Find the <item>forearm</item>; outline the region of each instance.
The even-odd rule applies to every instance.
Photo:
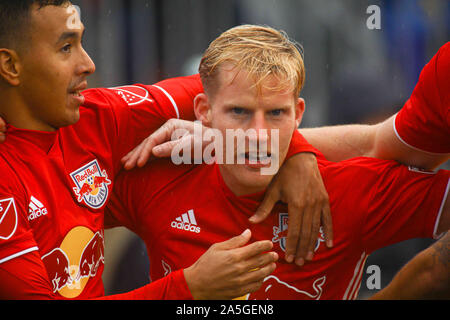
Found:
[[[413,299],[450,299],[450,232],[430,247],[420,253],[415,257],[401,269],[388,286],[370,298],[380,300],[392,300],[396,299],[400,300]]]
[[[355,157],[372,157],[380,159],[393,160],[397,161],[403,164],[425,169],[432,170],[436,168],[441,164],[449,159],[450,154],[434,154],[418,150],[403,143],[396,135],[393,127],[394,115],[383,122],[373,125],[347,125],[305,129],[301,129],[300,131],[309,143],[322,152],[327,159],[331,161],[340,161]]]
[[[355,124],[355,125],[328,126],[326,127],[301,129],[299,130],[309,143],[322,152],[327,159],[331,161],[340,161],[354,157],[365,156],[373,156],[373,151],[376,132],[376,126]]]

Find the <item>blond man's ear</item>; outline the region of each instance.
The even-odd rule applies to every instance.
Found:
[[[194,109],[195,115],[197,120],[201,121],[204,126],[210,126],[211,124],[211,106],[208,97],[205,93],[200,93],[195,97],[194,102]]]
[[[303,115],[305,111],[305,103],[304,99],[300,98],[298,98],[297,103],[295,107],[295,116],[297,127],[299,127],[301,123]]]

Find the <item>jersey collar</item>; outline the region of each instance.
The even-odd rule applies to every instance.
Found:
[[[15,143],[23,143],[24,145],[29,144],[33,145],[44,152],[45,154],[49,153],[56,140],[59,131],[50,132],[31,130],[15,128],[15,127],[7,123],[6,138],[6,142],[9,139],[14,140]]]
[[[230,203],[231,202],[234,206],[240,207],[238,208],[242,209],[246,209],[245,211],[249,210],[254,213],[258,207],[263,200],[265,191],[239,196],[235,195],[231,189],[227,186],[223,178],[218,164],[215,164],[215,175],[217,176],[218,182],[224,195]]]

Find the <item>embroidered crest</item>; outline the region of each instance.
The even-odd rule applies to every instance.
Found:
[[[91,208],[97,209],[103,206],[108,196],[108,185],[112,184],[108,177],[106,170],[101,170],[97,160],[93,160],[93,161],[71,173],[70,175],[76,186],[73,190],[77,196],[78,202],[83,202]]]

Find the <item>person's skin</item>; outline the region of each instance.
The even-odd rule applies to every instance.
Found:
[[[285,161],[277,174],[273,178],[266,191],[264,199],[253,216],[248,220],[252,223],[259,223],[269,216],[275,204],[280,201],[288,204],[290,226],[286,238],[286,251],[285,258],[288,263],[294,262],[300,266],[314,258],[313,250],[320,228],[322,224],[327,247],[333,247],[333,237],[332,222],[329,204],[329,199],[319,171],[315,155],[308,153],[301,153],[291,157]],[[177,119],[171,119],[158,129],[127,155],[122,159],[126,169],[130,170],[136,166],[142,167],[153,157],[170,157],[173,149],[176,145],[186,143],[193,138],[194,122]],[[172,140],[172,134],[177,130],[182,130],[191,133],[180,139]]]
[[[274,93],[272,89],[262,88],[258,95],[252,78],[244,71],[239,71],[231,64],[225,64],[220,67],[218,78],[219,87],[213,96],[203,93],[196,96],[194,103],[194,109],[197,118],[206,126],[220,131],[225,138],[228,129],[254,129],[257,133],[256,138],[258,147],[262,141],[267,141],[268,153],[273,157],[279,157],[279,166],[286,156],[292,135],[300,123],[305,107],[304,99],[294,97],[292,86],[281,92]],[[232,192],[238,196],[263,191],[269,184],[274,176],[261,174],[261,168],[271,166],[267,163],[263,163],[259,158],[255,163],[250,163],[247,158],[246,164],[229,164],[225,163],[220,165],[219,169],[225,182]],[[227,159],[227,152],[232,152],[232,158],[236,160],[238,153],[237,146],[233,142],[233,148],[228,147],[224,141],[223,146],[223,157]],[[271,149],[271,129],[278,130],[279,142],[277,150]],[[276,85],[278,80],[273,76],[269,76],[265,82],[269,88],[272,84]],[[249,151],[248,143],[245,151],[248,156]],[[258,271],[248,272],[249,275]],[[189,268],[184,272],[189,274]]]
[[[13,86],[17,85],[21,64],[30,62],[34,64],[34,69],[29,68],[29,73],[20,76],[31,77],[26,86],[21,86],[24,96],[8,97],[7,101],[16,100],[18,105],[8,104],[0,112],[0,117],[19,128],[52,131],[59,127],[75,123],[79,117],[78,108],[83,98],[78,93],[88,85],[84,79],[95,71],[95,66],[80,44],[84,27],[80,21],[76,21],[74,30],[69,30],[63,39],[53,39],[59,46],[57,51],[54,46],[44,45],[38,55],[31,54],[29,50],[20,53],[5,49],[0,50],[1,63],[6,67],[0,71],[8,83]],[[251,223],[258,223],[267,218],[276,202],[281,201],[289,204],[289,214],[291,218],[291,226],[288,230],[286,249],[286,262],[295,262],[300,266],[313,259],[314,245],[322,223],[327,246],[332,247],[333,231],[328,196],[320,176],[315,156],[309,153],[301,153],[287,160],[268,188],[264,200],[251,219]],[[151,137],[139,147],[123,159],[125,168],[130,169],[136,165],[143,166],[147,161],[155,144]],[[43,32],[32,35],[40,46],[39,38],[54,30],[49,24]],[[35,18],[45,22],[42,12],[59,10],[56,6],[48,6]],[[0,118],[0,143],[5,140],[5,122]],[[76,73],[51,72],[60,68],[71,69],[77,68]],[[43,78],[35,82],[32,75],[42,73]],[[302,221],[310,221],[311,223],[299,223]],[[13,92],[4,93],[5,97]],[[56,59],[46,59],[51,56]],[[14,112],[19,108],[21,112]]]
[[[302,129],[300,131],[310,143],[321,151],[329,161],[340,161],[355,157],[364,156],[390,160],[395,160],[405,165],[409,165],[428,170],[433,170],[441,164],[450,159],[450,154],[440,154],[427,152],[412,148],[402,142],[395,133],[393,124],[394,115],[384,121],[374,125],[347,125]]]
[[[2,101],[12,101],[16,95],[8,90],[8,84],[14,86],[20,81],[19,78],[21,63],[23,63],[20,58],[24,53],[8,49],[0,49],[0,72],[1,76],[0,86]],[[65,108],[59,110],[57,105],[57,120],[53,115],[40,114],[39,108],[33,112],[29,106],[25,105],[26,108],[17,114],[18,118],[11,115],[12,118],[17,119],[17,127],[21,127],[20,123],[23,123],[23,119],[30,118],[37,121],[32,121],[33,125],[32,127],[37,128],[41,126],[48,127],[50,131],[61,123],[69,123],[77,118],[77,113],[75,109]],[[73,101],[78,99],[74,95],[70,93],[83,88],[83,79],[87,73],[93,72],[88,57],[78,57],[86,64],[83,68],[71,75],[62,74],[50,75],[51,76],[59,77],[57,89],[61,86],[65,86],[64,94],[53,97],[57,100]],[[374,135],[369,132],[364,132],[358,129],[353,136],[357,141],[362,137],[364,138],[360,145],[352,145],[352,141],[346,133],[346,139],[343,144],[333,143],[332,146],[337,147],[336,152],[327,152],[325,148],[320,147],[306,131],[302,130],[308,139],[329,157],[337,155],[344,150],[343,146],[350,146],[354,150],[364,150],[364,146],[375,144],[372,139],[367,141],[366,136],[373,137]],[[411,163],[426,168],[430,168],[441,162],[446,160],[449,156],[435,155],[429,155],[430,159],[427,155],[419,154],[414,154],[414,150],[406,150],[412,152],[420,162]],[[0,118],[0,142],[5,139],[5,124]],[[322,195],[317,197],[316,187],[311,189],[307,189],[315,195],[314,201],[320,202],[327,198]],[[319,139],[326,137],[325,143],[339,140],[331,138],[329,131],[324,134],[319,134]],[[70,44],[65,43],[62,47],[54,50],[62,54],[70,49]],[[311,186],[315,185],[320,187],[321,179],[316,180],[312,179]],[[392,136],[392,132],[380,132],[383,133],[376,136],[381,136],[386,135],[387,137]],[[74,35],[76,39],[75,44],[78,48],[78,42],[82,35]],[[25,92],[38,96],[43,92]],[[2,116],[8,119],[9,115],[2,110]],[[48,118],[49,124],[42,123],[43,118]],[[304,176],[315,177],[309,173],[306,172]],[[47,63],[46,67],[54,67],[55,65]],[[404,156],[404,152],[400,152],[399,159]],[[55,90],[52,87],[50,93],[52,96]],[[29,100],[29,97],[24,97],[23,102]],[[368,127],[369,131],[373,131],[374,127]],[[5,103],[2,105],[11,106],[11,103]],[[36,71],[42,66],[36,65]],[[9,120],[10,123],[15,123],[16,120]],[[76,49],[78,53],[85,51]],[[68,65],[70,61],[66,61],[64,65]],[[308,208],[308,204],[301,203]],[[53,51],[52,55],[58,56]],[[47,99],[48,95],[41,98]],[[394,139],[394,144],[399,142]],[[32,118],[38,115],[38,119]],[[401,145],[399,150],[405,146]],[[68,101],[66,107],[70,105]],[[354,154],[347,157],[356,156]],[[42,82],[37,84],[41,86]],[[53,101],[50,101],[53,107]],[[153,152],[158,153],[155,149]],[[25,106],[22,102],[21,106]],[[288,244],[289,242],[289,234],[288,236]],[[393,158],[396,157],[394,153]],[[31,89],[35,88],[31,86]]]
[[[292,86],[284,91],[274,93],[265,87],[261,88],[261,94],[257,95],[253,79],[243,70],[237,71],[233,64],[225,63],[220,68],[217,81],[220,86],[214,94],[199,94],[194,100],[196,116],[204,125],[218,130],[226,137],[226,130],[244,130],[253,129],[258,134],[254,137],[258,146],[267,142],[267,151],[271,159],[278,158],[280,165],[285,159],[293,132],[299,125],[305,104],[303,99],[294,97]],[[219,166],[220,171],[225,182],[237,196],[263,191],[269,184],[273,176],[261,174],[261,167],[269,167],[271,163],[265,164],[258,158],[253,165],[248,161],[250,151],[248,146],[252,141],[246,145],[246,164],[236,164],[239,151],[235,142],[232,149],[226,145],[227,140],[223,145],[223,155],[224,159],[228,158],[227,152],[232,152],[233,163],[229,164],[225,162]],[[276,130],[278,134],[278,150],[271,149],[272,143],[272,130]],[[278,81],[274,76],[270,76],[264,84],[268,87],[277,85]]]
[[[298,126],[304,112],[304,100],[295,98],[290,90],[275,93],[263,88],[260,97],[256,93],[256,88],[252,87],[253,81],[245,71],[236,71],[231,65],[224,65],[219,72],[219,88],[213,97],[200,93],[195,100],[195,112],[198,119],[207,127],[218,129],[224,137],[227,129],[264,129],[268,132],[275,128],[279,129],[280,144],[279,151],[269,150],[272,154],[277,153],[281,161],[286,154],[290,135]],[[220,164],[219,166],[222,177],[229,189],[238,196],[263,191],[270,182],[270,177],[261,176],[259,169],[261,163],[255,165],[243,164]],[[444,205],[440,222],[436,233],[448,230],[450,223],[450,198],[447,197]],[[410,286],[400,282],[400,287],[391,289],[384,296],[382,291],[375,299],[401,297],[400,293],[407,295]],[[270,135],[260,135],[258,139],[271,139]],[[228,150],[224,144],[223,151],[224,156]],[[266,87],[277,87],[269,83]],[[441,260],[449,256],[441,255]],[[388,296],[391,290],[394,296]],[[232,155],[236,156],[235,148]],[[443,278],[447,275],[444,271]],[[404,276],[405,280],[410,277]],[[441,267],[443,263],[438,263]]]
[[[368,156],[377,158],[395,160],[406,165],[410,165],[427,170],[433,170],[450,159],[450,154],[443,154],[431,153],[412,148],[401,141],[395,133],[393,124],[394,115],[384,121],[374,125],[348,125],[306,129],[300,130],[306,139],[333,161],[338,161],[357,156]],[[388,286],[377,293],[370,299],[448,299],[450,290],[450,262],[449,255],[450,249],[449,245],[450,233],[448,233],[428,248],[421,252],[405,265],[397,274]],[[448,197],[443,211],[450,210]]]
[[[435,154],[411,148],[399,140],[393,129],[393,116],[376,125],[347,125],[318,128],[302,129],[300,131],[310,143],[321,151],[329,160],[338,161],[354,157],[363,156],[394,160],[428,170],[432,170],[449,159],[450,154]],[[448,256],[449,252],[449,233],[430,247],[419,254],[400,270],[398,274],[388,286],[376,294],[372,299],[401,299],[446,298],[450,289],[450,268]],[[155,145],[160,145],[151,150],[156,157],[169,156],[172,149],[179,141],[162,142],[169,140],[172,132],[177,128],[184,127],[192,132],[191,123],[172,122],[171,125],[154,134]],[[450,210],[448,197],[443,211]],[[310,176],[313,171],[302,175],[302,177]],[[317,164],[314,158],[314,164]]]
[[[446,232],[448,233],[428,248],[418,254],[401,269],[395,276],[388,286],[371,297],[370,299],[377,300],[436,299],[450,299],[450,232]]]
[[[0,48],[0,97],[2,101],[0,108],[0,116],[15,127],[22,129],[45,131],[54,131],[62,127],[76,123],[80,118],[79,107],[85,101],[79,92],[87,87],[87,77],[95,71],[95,65],[83,48],[82,43],[84,28],[81,22],[68,24],[68,19],[73,17],[74,10],[68,10],[69,4],[61,6],[46,6],[39,8],[36,4],[31,7],[29,29],[23,31],[31,35],[10,48]],[[190,276],[200,282],[196,285],[208,288],[207,297],[224,298],[228,297],[227,288],[233,283],[234,290],[244,293],[257,287],[274,269],[274,262],[278,257],[271,251],[272,245],[270,241],[256,242],[248,245],[251,235],[245,233],[226,242],[218,244],[204,255],[188,273],[186,280],[189,284],[195,282]],[[242,273],[228,261],[233,261],[237,264],[243,264],[250,268],[260,268],[261,272],[253,273],[251,278]],[[205,270],[210,271],[211,277],[205,278]],[[0,129],[6,130],[5,125],[2,121]],[[195,289],[192,293],[195,299],[198,295]]]
[[[275,263],[278,259],[278,253],[272,252],[261,254],[261,252],[266,252],[271,249],[273,245],[271,241],[260,241],[252,243],[247,247],[252,247],[256,250],[250,251],[243,247],[251,238],[251,232],[247,229],[241,235],[220,243],[213,244],[193,265],[184,270],[185,279],[194,299],[199,300],[229,300],[258,290],[262,285],[263,279],[274,271],[276,267]]]
[[[84,27],[81,23],[70,29],[65,25],[68,18],[67,7],[47,6],[39,9],[35,3],[32,8],[27,43],[18,44],[15,50],[8,48],[0,48],[0,94],[2,98],[2,106],[0,110],[0,116],[7,122],[21,129],[48,131],[54,131],[58,128],[76,123],[79,118],[79,107],[84,101],[79,92],[87,88],[86,78],[95,71],[95,65],[83,48],[81,43]]]

